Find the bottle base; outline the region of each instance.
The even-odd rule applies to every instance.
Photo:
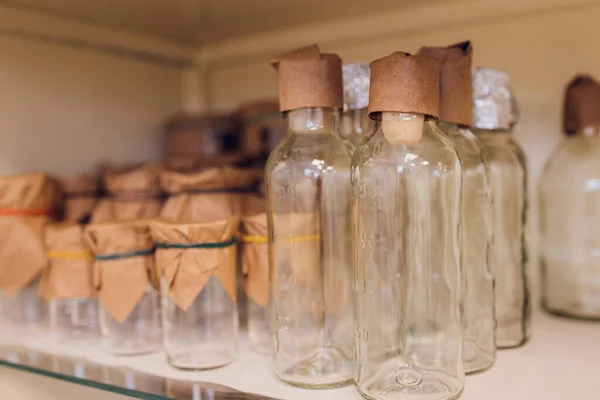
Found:
[[[495,345],[494,347],[494,351],[488,351],[487,353],[473,343],[465,343],[463,353],[463,357],[465,368],[465,373],[470,375],[484,372],[491,368],[495,361]]]
[[[276,376],[284,382],[295,386],[310,389],[322,389],[335,388],[345,386],[352,382],[353,372],[353,364],[341,352],[334,348],[322,348],[315,352],[312,356],[294,363],[281,371],[276,371]]]
[[[548,313],[555,316],[566,318],[588,321],[600,321],[600,309],[596,310],[570,309],[562,309],[552,308],[544,304],[543,309]]]
[[[156,343],[148,342],[143,343],[125,342],[127,341],[116,344],[114,343],[108,343],[105,338],[102,344],[103,350],[108,353],[114,355],[121,356],[125,356],[147,354],[157,352],[161,350],[162,346],[160,342]]]
[[[500,350],[511,349],[520,347],[524,345],[528,342],[529,338],[528,337],[524,337],[518,340],[496,340],[496,347]]]
[[[403,363],[399,364],[391,360],[387,365],[383,365],[377,372],[355,384],[356,388],[363,397],[373,400],[447,400],[459,398],[465,385],[459,378],[442,373],[434,373],[427,370],[412,367]]]
[[[200,351],[193,351],[188,350],[173,354],[167,354],[166,358],[168,363],[175,368],[183,370],[193,371],[213,369],[221,367],[234,361],[237,355],[235,351],[219,350],[212,350],[212,351],[203,349]]]

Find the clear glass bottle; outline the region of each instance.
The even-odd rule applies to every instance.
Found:
[[[357,362],[355,381],[359,392],[369,399],[453,399],[459,397],[464,387],[464,370],[462,352],[460,248],[459,243],[461,168],[455,148],[433,118],[421,114],[384,112],[367,138],[356,151],[352,163],[352,181],[355,219],[354,234],[357,242],[355,250],[355,327]],[[391,144],[384,131],[410,132],[421,139],[411,144]]]
[[[51,324],[55,330],[59,341],[67,343],[86,343],[93,342],[100,339],[99,315],[97,298],[66,298],[64,299],[55,299],[51,300],[51,313],[53,321]]]
[[[368,103],[369,91],[370,69],[368,63],[354,63],[342,65],[344,90],[344,110],[340,116],[339,131],[344,139],[347,139],[351,148],[352,152],[355,150],[371,129],[373,125],[373,121],[368,116]]]
[[[352,266],[351,262],[349,156],[346,146],[335,130],[336,113],[335,108],[295,108],[287,112],[288,130],[285,138],[272,153],[266,166],[266,191],[271,275],[270,296],[271,326],[275,374],[284,381],[301,387],[324,388],[345,385],[352,380],[354,352],[352,324]]]
[[[484,146],[490,165],[490,178],[493,200],[493,242],[490,261],[491,270],[495,280],[496,316],[497,323],[496,344],[498,348],[507,348],[519,346],[527,340],[529,333],[531,307],[526,268],[527,254],[525,235],[527,206],[527,174],[525,156],[510,130],[516,121],[516,104],[509,88],[509,75],[504,71],[481,68],[475,68],[473,77],[474,96],[474,113],[475,127],[473,131]]]
[[[122,323],[114,318],[101,306],[100,309],[100,325],[103,337],[103,347],[107,352],[118,355],[130,355],[148,353],[159,350],[162,343],[162,335],[160,315],[159,293],[149,284],[145,293],[129,316]]]
[[[543,275],[543,296],[545,308],[553,313],[580,318],[600,319],[600,270],[599,266],[600,245],[600,125],[587,127],[572,135],[568,135],[551,155],[545,165],[540,180],[541,234],[542,244],[541,251]]]
[[[440,128],[450,139],[456,148],[462,166],[462,200],[461,211],[462,241],[463,303],[463,337],[464,343],[463,354],[466,373],[478,372],[488,368],[494,363],[496,350],[495,339],[496,320],[495,315],[494,280],[489,264],[492,240],[492,202],[489,163],[483,146],[468,127],[448,122],[439,122]]]

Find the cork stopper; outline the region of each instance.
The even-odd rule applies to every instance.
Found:
[[[382,112],[391,112],[414,113],[439,117],[439,69],[435,61],[425,57],[412,55],[401,52],[395,52],[388,56],[371,62],[371,75],[368,112],[372,119],[376,114]]]
[[[572,135],[590,128],[595,132],[600,124],[600,84],[590,76],[586,75],[576,75],[566,87],[564,99],[563,126],[564,132],[569,135]]]
[[[359,110],[365,108],[367,108],[369,99],[370,69],[369,64],[365,62],[358,62],[360,63],[345,64],[342,66],[343,78],[344,100],[344,110]]]
[[[271,65],[276,69],[278,78],[279,106],[281,112],[302,108],[324,107],[329,108],[343,108],[342,62],[338,55],[321,53],[319,48],[316,44],[285,53],[271,60]]]
[[[432,59],[438,63],[440,70],[440,85],[439,89],[440,105],[439,117],[441,121],[453,123],[468,126],[472,126],[473,122],[472,99],[472,48],[470,40],[445,47],[422,47],[417,54]]]

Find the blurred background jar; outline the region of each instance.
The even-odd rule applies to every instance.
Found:
[[[588,76],[577,76],[567,85],[564,102],[564,136],[557,148],[550,155],[543,170],[540,180],[541,235],[542,241],[541,261],[543,272],[543,302],[546,309],[553,313],[582,318],[600,319],[600,84]]]
[[[368,63],[364,62],[348,64],[342,65],[344,92],[344,107],[340,117],[339,127],[339,131],[344,139],[348,140],[352,153],[356,148],[369,132],[373,126],[374,122],[369,118],[368,113],[370,68]]]
[[[493,240],[490,262],[491,270],[495,280],[496,318],[497,322],[496,343],[499,348],[517,347],[525,343],[529,336],[531,313],[531,302],[527,271],[526,227],[527,203],[527,173],[525,156],[519,144],[515,141],[512,129],[517,121],[516,101],[509,87],[510,77],[505,71],[476,67],[473,76],[474,126],[473,132],[482,143],[486,151],[490,167],[490,179],[493,201]]]
[[[182,172],[193,171],[203,168],[243,162],[244,157],[242,145],[242,138],[241,127],[239,119],[227,114],[199,114],[183,113],[170,118],[165,125],[165,164],[168,169]]]

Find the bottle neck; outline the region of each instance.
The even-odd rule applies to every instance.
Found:
[[[413,144],[419,142],[423,134],[425,122],[430,120],[431,118],[422,114],[397,112],[383,112],[378,119],[378,129],[381,130],[385,138],[393,146],[400,145]]]
[[[340,133],[346,138],[352,140],[364,137],[371,129],[373,124],[368,115],[368,108],[363,108],[361,109],[351,109],[341,114],[339,128]]]
[[[288,123],[288,134],[326,134],[334,132],[337,113],[336,109],[330,108],[316,107],[314,108],[301,108],[288,111],[286,115]]]

